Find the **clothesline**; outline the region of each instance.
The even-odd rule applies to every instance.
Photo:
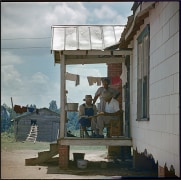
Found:
[[[78,86],[80,83],[80,75],[76,74],[73,74],[66,72],[65,76],[66,80],[75,81],[75,86]],[[87,76],[87,78],[89,85],[90,86],[94,85],[96,82],[98,87],[99,86],[101,85],[101,82],[103,78],[108,78],[106,77],[99,77]],[[114,77],[107,77],[110,79],[111,85],[120,85],[121,81],[120,76],[116,76]],[[86,77],[86,76],[82,76],[85,77]]]
[[[37,108],[22,106],[22,107],[19,105],[14,105],[14,108],[13,108],[15,112],[21,114],[25,112],[35,112],[33,111],[38,110]]]

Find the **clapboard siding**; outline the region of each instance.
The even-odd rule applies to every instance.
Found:
[[[60,115],[46,108],[41,108],[43,109],[39,109],[39,113],[38,114],[35,112],[20,116],[16,118],[14,123],[15,127],[16,140],[19,141],[25,141],[29,133],[31,125],[31,120],[36,120],[36,123],[38,127],[38,132],[37,141],[44,141],[49,142],[56,141],[57,139],[57,135],[60,124]]]

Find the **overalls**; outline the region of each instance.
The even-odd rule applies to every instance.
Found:
[[[79,119],[79,123],[80,123],[82,127],[90,127],[91,125],[91,119],[88,119],[83,117]],[[85,104],[83,104],[84,108],[85,115],[88,116],[94,116],[93,103],[91,109],[90,107],[88,108],[85,107]]]

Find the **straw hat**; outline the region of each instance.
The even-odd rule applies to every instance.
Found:
[[[91,95],[85,95],[85,99],[84,97],[83,101],[89,100],[89,99],[93,100]]]

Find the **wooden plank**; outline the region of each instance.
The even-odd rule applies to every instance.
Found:
[[[88,138],[66,138],[62,139],[59,139],[58,142],[60,145],[72,145],[89,146],[132,146],[132,142],[131,138],[104,138],[100,139]]]
[[[123,56],[132,55],[132,49],[128,49],[130,50],[125,50],[113,51],[113,55],[122,55]]]
[[[109,55],[131,55],[132,53],[132,49],[128,49],[124,50],[117,50],[113,51],[109,50],[65,50],[61,52],[66,56],[71,55],[88,55],[86,56],[92,55],[90,56],[94,55],[98,55],[102,56]],[[55,53],[55,54],[59,52],[58,51],[56,52]]]
[[[107,50],[89,50],[88,53],[88,55],[101,55],[99,56],[111,55],[111,51]]]
[[[29,159],[25,159],[25,163],[26,167],[28,165],[35,165],[39,162],[37,162],[37,158],[31,158]]]
[[[99,58],[87,59],[89,58],[81,59],[69,59],[67,58],[65,63],[66,65],[71,64],[92,64],[107,63],[112,63],[110,64],[115,63],[122,63],[122,61],[126,58],[120,57],[112,57],[108,58],[104,57],[106,58]]]
[[[61,51],[63,55],[86,55],[87,51],[88,50],[63,50],[65,51]]]

